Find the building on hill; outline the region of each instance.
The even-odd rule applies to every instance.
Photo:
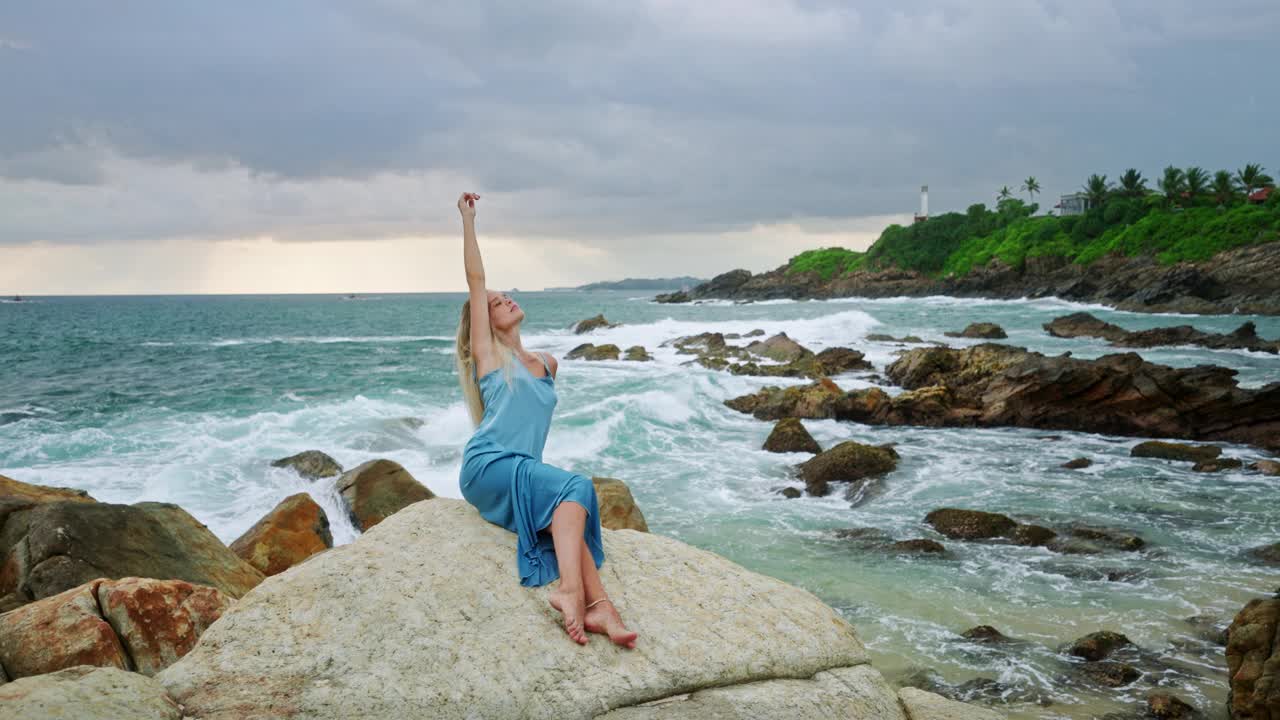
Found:
[[[1090,207],[1089,199],[1087,194],[1080,192],[1065,194],[1060,197],[1060,202],[1055,206],[1059,211],[1061,216],[1083,215]]]
[[[920,223],[926,221],[928,218],[928,186],[926,185],[921,187],[920,211],[914,216],[914,223]]]
[[[1259,189],[1249,194],[1247,199],[1249,203],[1260,204],[1265,203],[1275,190],[1274,186],[1267,186]]]

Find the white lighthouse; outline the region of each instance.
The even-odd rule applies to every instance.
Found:
[[[923,222],[928,219],[928,185],[921,186],[920,195],[920,208],[918,214],[915,215],[914,220],[916,223]]]

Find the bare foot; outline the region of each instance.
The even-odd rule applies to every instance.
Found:
[[[635,648],[638,634],[627,629],[616,609],[611,601],[605,600],[594,605],[585,612],[585,627],[587,631],[608,635],[611,641],[620,646],[628,648]]]
[[[585,613],[584,604],[584,591],[580,588],[567,588],[561,587],[551,592],[548,599],[551,606],[562,613],[565,630],[571,639],[580,644],[584,645],[589,641],[584,627],[583,620]]]

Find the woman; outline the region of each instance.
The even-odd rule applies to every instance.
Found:
[[[581,645],[588,642],[587,632],[603,633],[620,646],[634,649],[637,634],[628,630],[605,593],[597,569],[604,561],[597,501],[591,480],[540,462],[556,399],[554,384],[558,363],[551,355],[524,350],[519,329],[525,314],[507,294],[488,291],[475,233],[475,193],[464,193],[457,203],[463,219],[464,262],[470,297],[463,305],[457,338],[457,363],[463,394],[477,429],[465,447],[459,482],[464,498],[476,507],[484,518],[517,534],[517,557],[521,585],[539,587],[560,578],[559,587],[550,593],[549,603],[563,615],[564,627],[570,638]]]

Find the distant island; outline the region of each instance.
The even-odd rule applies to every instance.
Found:
[[[1080,192],[1062,196],[1058,214],[1038,214],[1039,205],[1015,198],[1008,187],[1000,188],[994,211],[982,204],[932,217],[918,216],[914,225],[890,225],[865,253],[836,247],[803,252],[775,270],[754,275],[745,269],[729,271],[689,290],[657,295],[656,302],[688,302],[711,298],[743,301],[785,298],[882,297],[944,295],[962,297],[1020,298],[1054,296],[1069,300],[1100,303],[1130,311],[1217,314],[1237,312],[1280,315],[1280,199],[1273,180],[1260,165],[1251,164],[1234,173],[1224,170],[1211,174],[1200,168],[1165,168],[1154,192],[1137,169],[1126,170],[1115,184],[1102,175],[1089,176]],[[1035,177],[1021,184],[1031,200],[1040,189]]]
[[[597,282],[575,287],[565,287],[545,288],[549,291],[583,291],[606,290],[676,290],[695,287],[708,281],[704,278],[686,277],[676,277],[672,278],[628,278],[617,281],[607,281]]]

